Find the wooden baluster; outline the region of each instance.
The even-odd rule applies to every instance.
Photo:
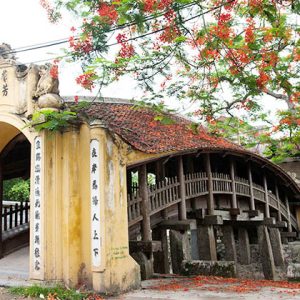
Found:
[[[25,223],[28,223],[29,221],[29,203],[27,200],[25,203],[25,212],[26,210],[25,217]]]
[[[179,187],[179,192],[181,201],[179,205],[179,220],[185,220],[187,219],[186,204],[186,196],[185,185],[184,174],[183,157],[181,156],[179,156],[178,161],[178,169]]]
[[[24,211],[24,206],[23,201],[21,201],[20,210],[20,225],[24,224],[23,223],[24,215],[23,217]]]
[[[231,207],[233,208],[237,208],[237,201],[236,190],[235,173],[235,167],[234,162],[231,158],[230,163],[230,173],[232,189],[232,198]]]
[[[18,225],[18,219],[19,205],[17,204],[15,204],[14,217],[15,218],[14,223],[15,227],[19,226]]]
[[[4,213],[2,221],[3,221],[3,226],[4,224],[3,228],[4,226],[4,231],[7,231],[8,228],[7,223],[7,215],[8,211],[6,206],[4,209]]]
[[[287,213],[288,230],[288,232],[292,232],[291,218],[290,209],[288,197],[289,196],[285,195],[285,202]]]
[[[267,182],[266,174],[265,173],[263,179],[264,185],[264,189],[265,203],[266,201],[265,206],[265,216],[266,218],[270,218],[270,214],[269,201],[268,189]]]
[[[9,229],[12,229],[13,227],[13,207],[11,204],[9,207]]]

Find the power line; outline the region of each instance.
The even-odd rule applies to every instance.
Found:
[[[1,53],[2,55],[13,54],[35,50],[46,48],[63,44],[69,42],[69,38],[65,38],[65,39],[56,40],[48,42],[33,45],[16,48],[9,51],[6,51]],[[109,33],[136,25],[137,25],[137,22],[127,22],[126,24],[120,25],[115,26],[109,30],[107,31],[103,31],[103,33]],[[169,9],[153,16],[149,16],[148,18],[145,18],[145,22],[158,18],[162,16],[169,11],[171,10]],[[191,2],[193,3],[181,5],[178,9],[181,10],[187,8],[196,4],[196,2]],[[76,37],[77,40],[80,37]]]
[[[123,41],[124,42],[134,41],[138,39],[143,38],[147,36],[161,32],[168,28],[170,26],[165,26],[161,28],[154,31],[149,32],[135,37],[129,38]],[[218,8],[219,7],[215,7],[207,10],[206,11],[194,16],[181,21],[180,23],[178,21],[177,24],[179,24],[183,24],[197,18],[213,11],[214,10]],[[36,63],[40,62],[49,61],[53,60],[55,58],[50,58],[52,59],[47,59],[25,63],[21,63],[20,65],[27,65],[32,63]],[[111,47],[120,44],[117,42],[109,44],[108,43],[107,47]],[[71,54],[67,55],[61,56],[59,57],[71,57]],[[0,67],[0,69],[3,69],[8,67]]]

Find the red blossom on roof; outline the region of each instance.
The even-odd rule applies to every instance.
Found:
[[[215,149],[242,150],[239,146],[221,138],[216,138],[208,134],[204,128],[201,126],[196,134],[188,127],[192,124],[189,120],[175,116],[171,116],[174,123],[167,125],[163,124],[159,121],[155,121],[155,112],[145,108],[140,108],[136,109],[133,105],[127,104],[103,103],[93,103],[85,112],[93,119],[99,119],[107,125],[109,129],[117,134],[128,143],[140,151],[148,153],[158,153],[174,151],[180,151],[198,149]]]

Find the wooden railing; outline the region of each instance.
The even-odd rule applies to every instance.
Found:
[[[29,223],[29,215],[30,207],[29,202],[21,202],[13,205],[4,205],[2,211],[2,231],[7,231],[11,229],[27,223]]]
[[[179,190],[179,182],[176,176],[158,183],[148,188],[149,206],[150,216],[165,209],[170,206],[181,201]],[[198,172],[184,175],[186,199],[189,199],[208,194],[208,179],[205,172]],[[141,196],[140,198],[138,187],[134,186],[135,193],[128,195],[128,212],[129,226],[142,220],[141,211]],[[226,194],[232,194],[232,182],[233,182],[228,174],[216,173],[212,173],[213,193]],[[240,177],[234,177],[236,195],[249,197],[251,197],[249,180]],[[269,191],[268,193],[269,205],[278,210],[280,204],[281,212],[285,219],[288,220],[288,212],[283,202],[279,199],[277,199],[275,195]],[[266,199],[265,191],[263,187],[253,182],[253,194],[255,200],[265,203]],[[298,229],[296,218],[290,214],[290,220],[293,227]]]

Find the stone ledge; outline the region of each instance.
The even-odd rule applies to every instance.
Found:
[[[193,260],[189,261],[185,260],[182,262],[181,269],[181,274],[190,276],[191,275],[217,276],[228,277],[232,278],[237,276],[236,262],[232,261],[213,261]]]

